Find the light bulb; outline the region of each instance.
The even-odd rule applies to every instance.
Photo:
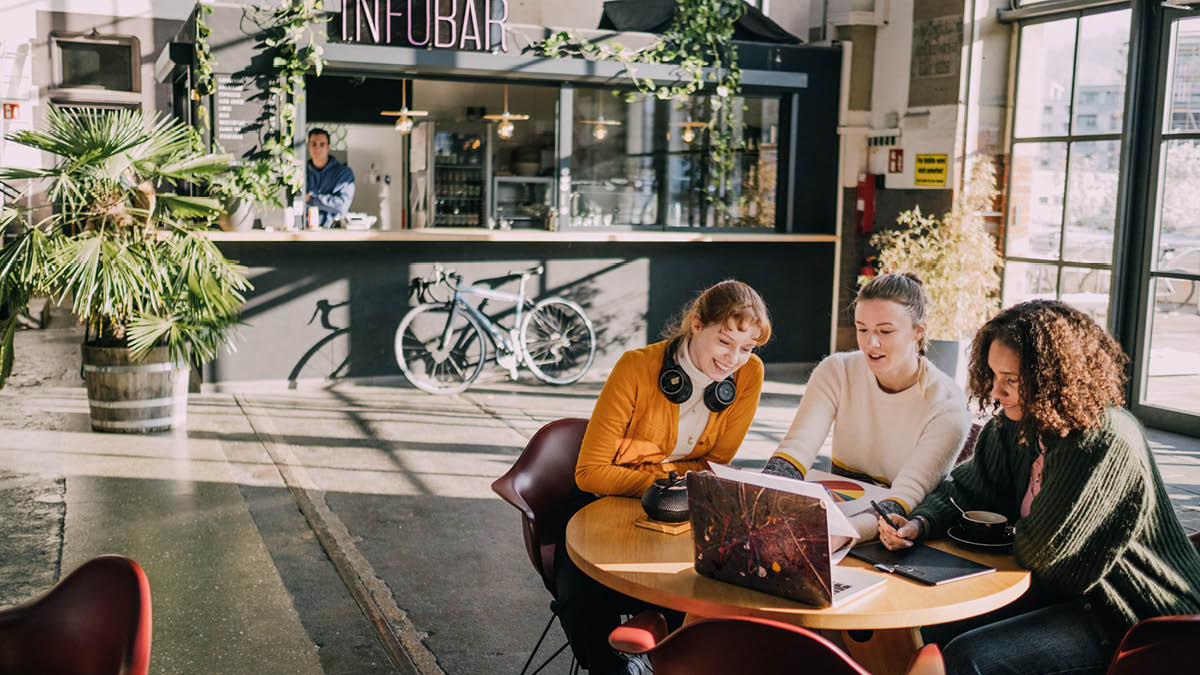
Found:
[[[593,130],[593,136],[595,140],[599,141],[603,141],[607,137],[608,133],[607,125],[603,124],[596,124]]]
[[[499,122],[496,131],[497,135],[500,139],[507,140],[512,138],[514,131],[514,124],[508,119],[504,119]]]
[[[681,135],[681,137],[684,142],[689,144],[695,140],[696,135],[694,131],[691,126],[685,126]]]
[[[412,131],[414,124],[414,120],[410,117],[406,115],[402,115],[396,120],[394,127],[395,131],[403,135],[407,135]]]

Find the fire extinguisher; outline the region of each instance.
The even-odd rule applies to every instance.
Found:
[[[856,228],[858,233],[864,235],[872,233],[874,228],[876,177],[873,173],[860,174],[856,189]]]

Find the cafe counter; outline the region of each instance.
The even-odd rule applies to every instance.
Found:
[[[535,298],[550,295],[564,296],[582,305],[595,327],[598,349],[592,376],[601,376],[624,351],[658,340],[663,329],[695,294],[712,283],[732,278],[746,282],[763,294],[775,325],[771,340],[759,353],[768,362],[816,362],[830,351],[837,243],[835,235],[705,231],[511,230],[431,228],[412,230],[334,230],[212,232],[210,236],[227,257],[243,265],[254,288],[248,292],[235,353],[223,354],[205,367],[204,380],[209,383],[320,381],[330,377],[381,377],[403,382],[394,354],[395,331],[402,317],[417,300],[409,294],[410,280],[429,275],[435,262],[460,273],[465,281],[495,284],[498,289],[515,293],[518,282],[500,280],[508,271],[543,265],[546,273],[527,282],[527,292]],[[508,326],[514,317],[502,303],[486,301],[482,311]]]
[[[405,230],[355,230],[335,229],[313,230],[254,230],[239,232],[211,232],[208,237],[215,241],[246,242],[292,242],[439,241],[535,242],[790,242],[836,242],[836,235],[814,234],[792,234],[704,231],[598,231],[576,230],[563,231],[527,230],[493,230],[478,228],[426,228]]]

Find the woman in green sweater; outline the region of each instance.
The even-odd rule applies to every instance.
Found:
[[[1126,357],[1112,337],[1085,314],[1061,302],[1040,300],[1015,305],[990,320],[973,339],[968,388],[983,408],[999,412],[980,433],[973,458],[955,468],[950,477],[926,497],[907,519],[894,513],[890,525],[880,519],[880,540],[891,549],[911,546],[913,541],[942,536],[960,517],[954,504],[1002,513],[1015,523],[1014,556],[1019,564],[1032,572],[1032,590],[1011,606],[973,620],[925,629],[927,640],[943,643],[948,673],[1103,673],[1123,633],[1138,620],[1165,615],[1200,613],[1200,558],[1177,520],[1139,422],[1122,406]]]

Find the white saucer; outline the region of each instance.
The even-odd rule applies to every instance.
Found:
[[[1006,542],[996,543],[987,543],[971,541],[964,536],[958,526],[952,526],[947,531],[947,535],[956,542],[962,545],[980,550],[993,551],[1005,551],[1012,547],[1013,541],[1010,537]]]

